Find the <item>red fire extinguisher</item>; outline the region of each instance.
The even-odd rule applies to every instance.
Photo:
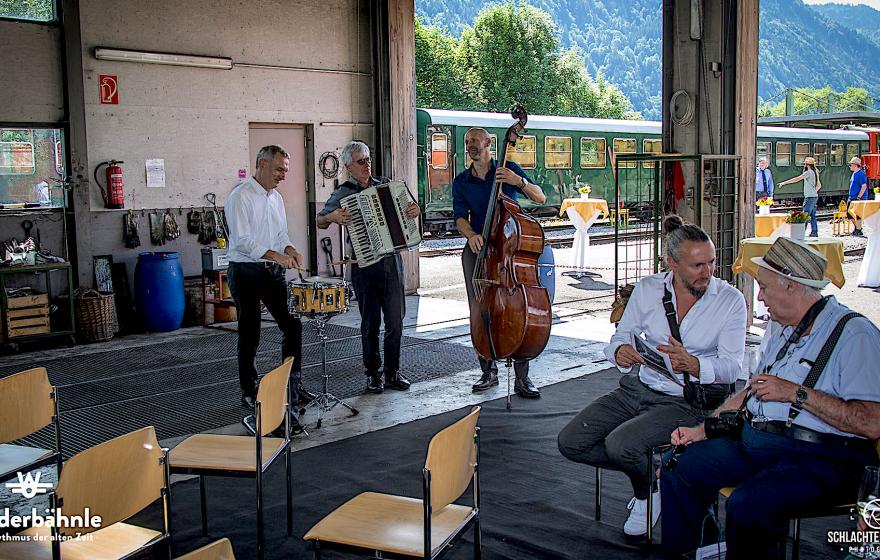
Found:
[[[105,208],[110,209],[124,209],[123,175],[122,168],[118,165],[123,163],[123,161],[113,160],[101,163],[94,169],[94,178],[100,189],[105,204]],[[106,165],[105,180],[103,186],[98,178],[100,169]]]

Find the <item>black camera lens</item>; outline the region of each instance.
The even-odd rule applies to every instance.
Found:
[[[686,448],[685,444],[680,444],[675,446],[672,453],[664,466],[664,470],[672,470],[676,468],[678,461],[679,457],[685,452]]]

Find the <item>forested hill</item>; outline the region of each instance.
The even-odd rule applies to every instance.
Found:
[[[865,5],[831,4],[812,5],[811,7],[827,19],[849,29],[857,31],[870,41],[880,44],[880,36],[877,32],[880,21],[880,11]]]
[[[806,5],[800,0],[760,0],[760,18],[759,98],[769,100],[787,87],[830,87],[839,92],[850,86],[866,88],[872,96],[880,94],[880,40],[866,36],[878,28],[880,12],[863,5],[849,14],[843,9],[844,18],[838,5]],[[531,4],[548,12],[557,24],[564,47],[576,45],[584,52],[587,71],[592,75],[601,74],[629,97],[635,110],[652,119],[660,117],[661,67],[661,0],[527,0]],[[417,14],[428,24],[434,23],[455,36],[474,21],[477,14],[487,3],[483,0],[416,0]],[[853,19],[857,19],[864,34],[852,32]]]

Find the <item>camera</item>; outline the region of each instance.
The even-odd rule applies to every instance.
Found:
[[[738,410],[734,411],[725,411],[716,416],[707,417],[704,422],[704,428],[707,439],[712,439],[726,437],[736,440],[740,440],[745,421],[743,411]]]

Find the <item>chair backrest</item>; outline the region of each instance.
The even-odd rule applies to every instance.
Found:
[[[279,427],[284,420],[284,415],[287,409],[288,393],[288,385],[291,367],[293,362],[288,358],[284,363],[263,376],[259,383],[257,394],[257,400],[261,405],[261,435],[266,436]]]
[[[460,497],[467,488],[473,476],[476,463],[476,450],[475,432],[481,407],[475,406],[467,416],[437,433],[431,440],[428,449],[425,467],[431,474],[431,509],[436,513]]]
[[[50,384],[46,368],[38,367],[0,379],[0,444],[16,440],[38,431],[51,423],[55,412],[55,405],[53,397],[54,387]]]
[[[182,556],[178,557],[177,560],[235,560],[233,549],[229,538],[223,538]]]
[[[81,452],[69,459],[61,474],[56,491],[61,501],[62,512],[67,516],[84,515],[85,508],[89,508],[89,516],[101,516],[101,528],[129,518],[160,498],[166,485],[163,452],[158,442],[155,429],[151,426],[118,437]],[[59,532],[65,536],[91,532],[99,528],[60,527]]]

